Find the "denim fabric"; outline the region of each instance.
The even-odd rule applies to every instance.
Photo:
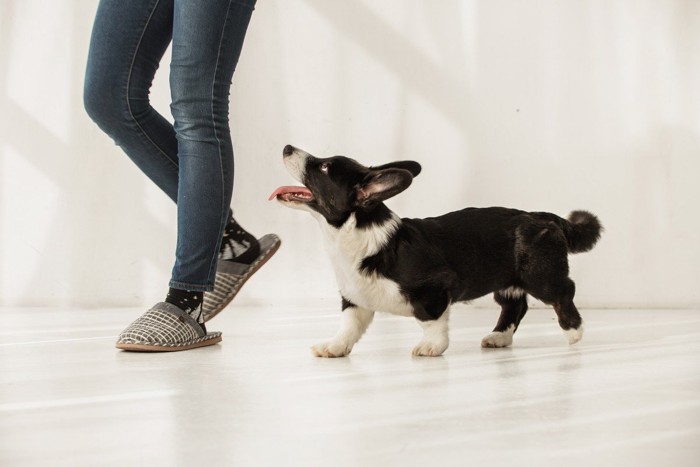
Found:
[[[225,225],[228,221],[233,182],[233,152],[228,119],[229,95],[232,77],[256,0],[100,0],[94,24],[87,65],[83,102],[89,115],[124,151],[139,168],[177,204],[178,220],[176,257],[170,287],[196,291],[211,291],[214,286],[217,258]],[[172,125],[150,105],[149,90],[160,61],[172,40],[170,74]]]

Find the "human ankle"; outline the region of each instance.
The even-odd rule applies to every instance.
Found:
[[[202,310],[203,298],[204,292],[198,291],[192,291],[177,289],[171,287],[166,297],[165,302],[169,303],[178,307],[187,313],[204,329],[204,319]]]
[[[251,234],[244,229],[231,217],[225,229],[220,250],[221,260],[240,262],[238,263],[250,264],[259,256],[260,248],[258,240]]]

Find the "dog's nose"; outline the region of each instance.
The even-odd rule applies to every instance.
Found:
[[[284,156],[288,156],[292,154],[293,153],[295,149],[294,147],[290,145],[286,145],[283,150],[283,154]]]

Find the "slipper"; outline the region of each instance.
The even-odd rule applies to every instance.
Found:
[[[270,259],[279,248],[281,244],[280,238],[274,234],[268,234],[259,239],[260,249],[260,253],[256,260],[250,264],[238,263],[233,261],[221,260],[218,263],[214,291],[204,293],[203,306],[203,313],[205,322],[210,320],[226,307],[234,298],[248,279],[263,265]]]
[[[159,302],[130,325],[119,335],[116,347],[123,350],[147,352],[181,351],[212,345],[221,341],[221,332],[215,332],[207,333],[189,314],[172,304],[165,302]]]

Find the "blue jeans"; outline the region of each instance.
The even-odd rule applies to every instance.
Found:
[[[229,93],[233,74],[256,0],[101,0],[98,7],[90,45],[84,90],[84,102],[87,113],[124,151],[139,168],[177,204],[177,247],[170,287],[195,291],[213,290],[218,255],[224,229],[228,220],[233,184],[233,151],[228,119]],[[149,90],[160,61],[172,40],[172,57],[170,68],[171,107],[174,124],[170,123],[150,105]]]

